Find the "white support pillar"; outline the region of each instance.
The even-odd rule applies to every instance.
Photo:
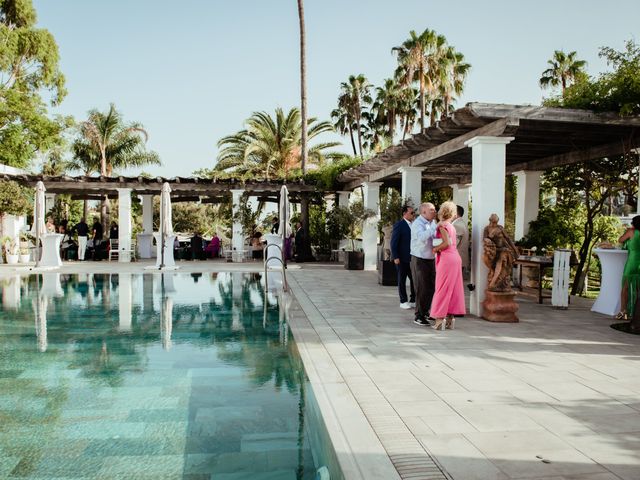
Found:
[[[232,233],[232,248],[235,252],[239,252],[244,249],[243,242],[243,234],[242,227],[241,223],[236,220],[233,220]],[[239,209],[242,194],[244,193],[244,189],[231,189],[232,197],[232,215],[234,219]],[[239,253],[231,256],[233,258],[238,258]]]
[[[529,223],[537,218],[539,209],[539,199],[541,171],[519,171],[514,173],[517,179],[517,196],[515,220],[515,240],[519,240],[529,233]]]
[[[402,174],[401,193],[403,201],[412,204],[415,208],[421,204],[422,192],[422,172],[425,168],[423,167],[404,166],[397,169]],[[406,201],[410,199],[410,203]]]
[[[143,234],[153,234],[153,195],[141,195],[142,203],[142,210],[143,216],[142,220]]]
[[[137,235],[137,249],[139,258],[152,258],[154,250],[153,247],[153,195],[140,195],[142,203],[142,223],[143,231]]]
[[[364,222],[362,235],[364,255],[364,270],[376,270],[377,266],[377,251],[378,233],[379,209],[380,187],[383,184],[379,182],[363,182],[363,199],[364,207],[376,211],[376,216]]]
[[[514,137],[501,137],[479,136],[466,141],[465,145],[472,148],[472,192],[473,198],[472,234],[471,283],[475,284],[475,289],[471,292],[470,305],[470,313],[478,316],[482,316],[482,304],[487,286],[487,278],[488,270],[482,261],[483,249],[483,231],[489,220],[490,215],[494,213],[500,217],[500,223],[504,223],[504,214],[505,192],[504,188],[506,171],[506,145],[512,141]]]
[[[130,252],[131,248],[132,227],[131,216],[131,188],[118,188],[118,235],[119,247],[118,262],[130,262],[131,260]]]
[[[468,222],[469,215],[470,193],[470,186],[467,184],[451,184],[452,192],[452,201],[457,205],[461,206],[464,210],[463,221]]]
[[[336,192],[337,196],[337,200],[338,206],[343,207],[348,207],[349,205],[349,199],[351,192],[349,191],[338,191]]]
[[[48,212],[54,207],[55,203],[55,199],[56,195],[51,193],[45,193],[45,215],[48,215]]]

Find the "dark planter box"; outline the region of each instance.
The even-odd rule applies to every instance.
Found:
[[[378,284],[385,286],[397,286],[397,272],[395,264],[390,260],[379,260],[377,265],[378,271]]]
[[[345,269],[352,270],[364,270],[364,253],[362,252],[347,251],[345,254],[345,260],[344,265]]]

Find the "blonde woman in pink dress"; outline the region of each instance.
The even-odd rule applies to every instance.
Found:
[[[449,201],[442,204],[439,213],[439,221],[436,238],[442,238],[442,242],[432,249],[436,257],[436,281],[435,292],[432,303],[430,315],[436,319],[433,326],[436,330],[453,329],[455,322],[455,315],[462,315],[466,314],[465,305],[461,258],[456,247],[456,231],[451,222],[456,218],[457,207],[455,203]]]

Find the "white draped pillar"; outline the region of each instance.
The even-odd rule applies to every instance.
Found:
[[[118,188],[118,235],[119,247],[118,262],[130,262],[131,260],[130,252],[131,248],[132,229],[131,214],[131,193],[132,189],[128,188]]]
[[[468,184],[451,184],[452,192],[452,201],[457,205],[461,206],[464,210],[464,214],[463,218],[466,224],[468,220],[469,205],[470,195],[470,189]]]
[[[401,195],[404,202],[409,203],[416,207],[421,204],[422,192],[422,173],[425,167],[404,166],[397,169],[400,172],[402,177],[401,184]]]
[[[506,145],[512,141],[514,137],[501,137],[479,136],[466,141],[465,145],[472,148],[472,199],[473,203],[472,232],[471,283],[475,284],[475,289],[471,292],[470,305],[470,313],[478,316],[482,316],[482,304],[487,286],[487,280],[488,270],[482,261],[483,247],[483,231],[489,220],[490,215],[494,213],[499,216],[500,223],[504,223],[504,217],[506,162]]]
[[[519,240],[529,233],[529,223],[537,218],[539,209],[539,199],[541,171],[519,171],[514,173],[517,179],[517,196],[515,222],[515,240]]]
[[[364,270],[376,270],[377,266],[377,251],[378,233],[379,209],[380,187],[383,184],[379,182],[363,182],[363,197],[364,207],[376,211],[376,216],[364,222],[362,235],[364,255]]]
[[[234,218],[233,222],[232,231],[232,249],[237,252],[244,250],[243,241],[243,236],[242,225],[239,221],[235,220],[236,215],[239,209],[240,205],[241,198],[244,192],[244,189],[231,189],[232,197],[232,218]]]

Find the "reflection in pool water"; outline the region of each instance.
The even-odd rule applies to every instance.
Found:
[[[271,293],[264,295],[260,274],[223,273],[213,274],[99,274],[62,276],[58,272],[3,280],[0,319],[0,478],[119,478],[314,479],[318,466],[332,462],[330,448],[317,439],[324,427],[304,416],[314,403],[296,347],[287,330],[283,298]],[[332,466],[332,478],[340,477]]]

